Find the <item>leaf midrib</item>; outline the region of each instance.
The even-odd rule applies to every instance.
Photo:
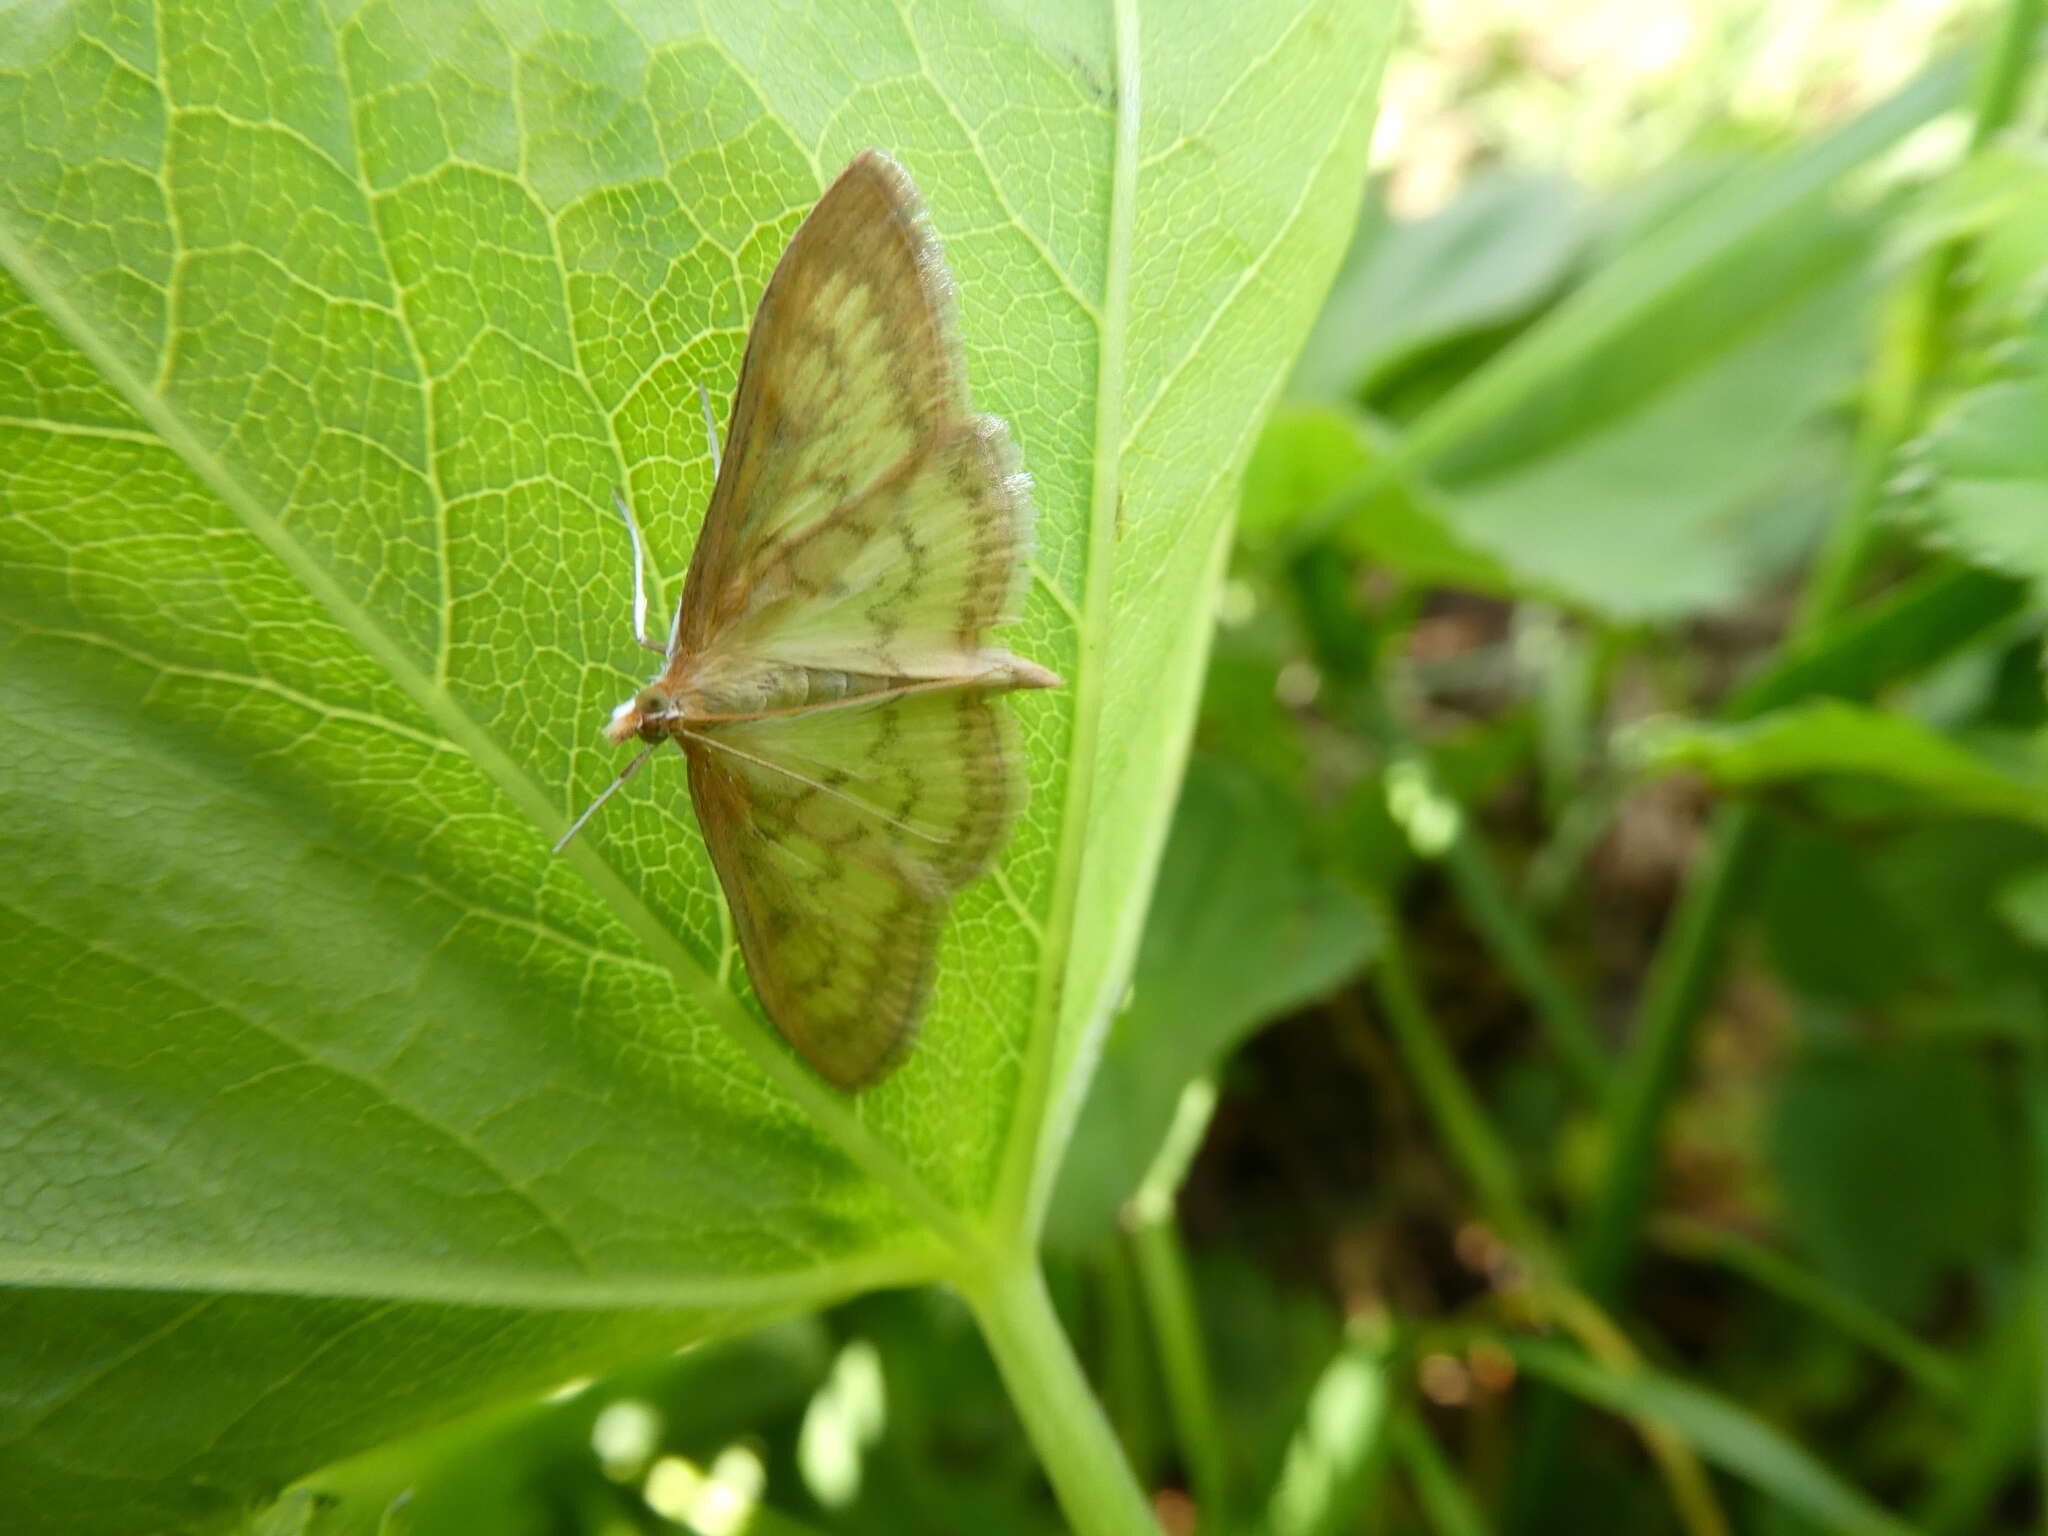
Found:
[[[1046,922],[1025,1063],[996,1188],[994,1230],[1035,1243],[1037,1192],[1055,1150],[1044,1146],[1063,1013],[1067,997],[1103,706],[1103,670],[1118,519],[1124,377],[1141,115],[1140,56],[1136,0],[1112,0],[1115,133],[1102,307],[1093,313],[1098,337],[1092,476],[1087,529],[1087,556],[1077,632],[1072,729],[1053,898]]]
[[[855,1292],[915,1285],[928,1279],[940,1262],[926,1237],[881,1247],[854,1258],[767,1273],[726,1277],[642,1274],[604,1277],[465,1264],[421,1266],[397,1263],[340,1261],[328,1256],[299,1263],[240,1264],[153,1262],[110,1264],[52,1258],[44,1252],[0,1249],[0,1274],[10,1286],[66,1289],[293,1296],[540,1311],[661,1310],[692,1309],[731,1311],[822,1306]]]

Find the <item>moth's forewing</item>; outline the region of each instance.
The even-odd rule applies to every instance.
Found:
[[[721,470],[686,580],[679,631],[682,650],[702,650],[743,615],[783,544],[809,530],[899,462],[936,428],[970,414],[953,317],[951,282],[913,186],[895,161],[872,149],[857,157],[823,195],[786,248],[759,305],[743,359]]]
[[[925,684],[922,690],[769,719],[682,721],[693,801],[730,907],[753,986],[772,1022],[819,1073],[847,1088],[875,1082],[903,1058],[927,1001],[939,934],[951,895],[987,867],[1023,794],[1000,690],[1021,680],[1044,687],[1055,679],[989,644],[989,630],[1009,615],[1030,541],[1029,489],[1003,422],[971,413],[952,319],[951,283],[907,175],[873,150],[850,164],[798,230],[769,283],[748,342],[721,470],[686,582],[669,675],[679,687],[694,670],[796,668]]]

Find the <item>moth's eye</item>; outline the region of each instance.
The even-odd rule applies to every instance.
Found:
[[[666,713],[671,707],[671,701],[666,694],[654,689],[644,689],[633,700],[635,709],[646,715],[656,715]]]

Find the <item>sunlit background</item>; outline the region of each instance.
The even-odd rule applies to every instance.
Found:
[[[1479,169],[1500,165],[1560,173],[1590,191],[1611,190],[1644,180],[1681,157],[1746,145],[1764,145],[1825,126],[1890,94],[1939,52],[1980,27],[1994,9],[1982,0],[1665,0],[1537,0],[1530,4],[1413,0],[1407,33],[1387,72],[1373,154],[1388,206],[1400,218],[1437,212]]]

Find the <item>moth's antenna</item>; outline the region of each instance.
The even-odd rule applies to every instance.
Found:
[[[631,777],[635,774],[656,749],[655,745],[650,745],[641,751],[616,778],[576,819],[550,852],[558,855],[604,803]]]
[[[708,444],[714,467],[714,476],[721,472],[720,449],[713,411],[707,389],[700,381],[698,388],[707,430]]]
[[[648,638],[646,633],[647,597],[644,570],[644,546],[638,529],[623,495],[614,489],[614,502],[627,527],[633,554],[633,630],[636,642],[644,648],[665,655],[667,647]]]

